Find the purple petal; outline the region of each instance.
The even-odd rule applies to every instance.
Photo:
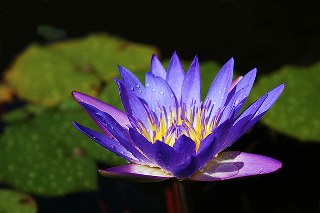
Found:
[[[201,100],[201,88],[200,69],[199,64],[197,56],[196,56],[191,64],[189,69],[185,76],[182,86],[182,102],[187,105],[186,106],[188,109],[192,104],[194,101],[196,104],[200,104]]]
[[[131,92],[133,92],[136,96],[140,98],[144,98],[145,94],[145,89],[143,85],[137,77],[131,72],[125,68],[120,66],[118,66],[118,67],[122,81],[125,84],[130,88]]]
[[[195,156],[191,155],[182,155],[182,163],[174,166],[170,171],[175,177],[180,178],[182,179],[191,177],[194,173],[205,165],[218,153],[219,149],[219,143],[217,143],[223,135],[226,132],[221,130],[223,130],[225,126],[230,126],[230,122],[226,122],[218,128],[215,129],[214,132],[209,135],[203,140],[201,141],[200,146],[198,152]]]
[[[153,144],[154,148],[154,159],[156,164],[163,169],[167,171],[171,171],[173,169],[178,165],[183,163],[180,155],[178,155],[176,151],[170,146],[165,143],[160,141],[157,141]]]
[[[72,94],[75,100],[79,103],[85,103],[93,106],[101,111],[105,112],[109,114],[115,119],[116,119],[121,126],[125,127],[128,125],[130,125],[130,123],[126,114],[123,112],[119,110],[114,107],[92,97],[82,93],[73,91]],[[108,131],[97,122],[95,121],[101,130],[106,134],[108,134]]]
[[[217,111],[220,107],[223,107],[230,89],[231,84],[232,80],[233,72],[234,61],[232,57],[220,70],[218,74],[216,76],[210,87],[206,98],[204,102],[205,103],[209,101],[212,102],[212,108],[213,112]]]
[[[199,168],[198,163],[196,157],[192,156],[188,156],[184,162],[180,165],[178,165],[172,168],[170,172],[172,174],[177,178],[181,179],[190,178]]]
[[[166,81],[161,78],[157,77],[152,74],[148,73],[146,73],[146,99],[148,106],[153,112],[160,113],[163,111],[162,107],[164,107],[168,113],[170,109],[175,109],[177,104],[177,101],[175,96],[169,85],[168,85]]]
[[[241,177],[257,175],[267,174],[275,171],[281,168],[282,164],[278,161],[269,157],[253,154],[241,152],[225,152],[219,154],[219,156],[213,159],[204,167],[202,171],[197,172],[196,174],[192,176],[191,180],[202,181],[216,181],[228,179],[232,179]]]
[[[138,97],[132,92],[131,93],[131,89],[126,86],[123,82],[116,80],[115,80],[118,85],[120,96],[125,110],[128,114],[128,115],[140,120],[145,126],[148,126],[147,115],[147,113],[145,107]]]
[[[238,91],[243,90],[245,91],[242,93],[241,94],[237,101],[239,102],[235,108],[235,115],[237,115],[239,111],[240,111],[246,100],[252,88],[256,75],[256,69],[249,71],[246,75],[241,78],[241,79],[234,87],[230,92],[226,101],[227,104],[232,98],[233,94],[236,94]]]
[[[256,113],[263,103],[267,97],[268,95],[266,94],[256,101],[246,109],[234,123],[229,131],[227,136],[224,140],[221,146],[220,151],[222,151],[233,144],[236,140],[244,134],[244,129],[252,118]]]
[[[142,135],[136,130],[132,128],[130,128],[129,131],[130,136],[132,140],[136,145],[145,155],[151,162],[155,163],[155,158],[154,154],[155,152],[154,150],[155,148],[151,142],[149,141]]]
[[[213,129],[212,133],[205,138],[201,143],[198,151],[198,155],[196,156],[198,160],[199,168],[201,168],[210,160],[217,154],[219,153],[223,144],[224,139],[228,133],[229,130],[232,123],[230,119],[228,119],[223,123],[221,124],[217,127]]]
[[[179,102],[181,97],[181,93],[182,83],[183,83],[185,74],[183,68],[179,59],[176,53],[177,52],[174,52],[170,60],[168,68],[168,73],[166,79],[167,82],[173,91]]]
[[[101,134],[93,130],[75,122],[73,122],[74,126],[80,131],[91,139],[98,143],[100,145],[119,156],[127,160],[132,162],[139,163],[139,160],[134,157],[128,150],[121,145],[118,141],[113,138],[108,137]]]
[[[194,156],[196,153],[196,145],[194,141],[190,138],[184,135],[181,136],[177,139],[179,140],[176,140],[173,146],[173,148],[178,154],[186,156]]]
[[[163,181],[174,177],[168,173],[165,172],[161,169],[157,167],[150,167],[145,165],[133,164],[128,164],[122,166],[114,167],[104,170],[99,170],[99,172],[102,176],[120,179],[130,180],[134,180],[140,182],[156,182]]]
[[[167,75],[166,71],[161,63],[155,54],[153,54],[151,59],[151,63],[150,72],[154,75],[158,77],[160,77],[165,80]]]
[[[240,90],[232,97],[232,98],[226,106],[223,111],[220,119],[219,123],[223,123],[224,122],[228,119],[232,120],[233,122],[234,118],[232,115],[235,115],[235,109],[239,101],[243,96],[240,96],[244,93],[245,89],[244,88]]]
[[[126,148],[129,152],[131,152],[133,156],[136,156],[134,157],[140,160],[138,161],[149,163],[150,161],[139,151],[135,145],[131,140],[128,130],[119,125],[116,120],[114,120],[111,116],[106,113],[97,110],[89,105],[85,106],[84,107],[89,111],[91,111],[96,120],[108,130],[112,136],[116,138],[122,146]]]
[[[238,76],[237,78],[233,80],[230,87],[230,91],[232,91],[232,90],[238,83],[243,77],[244,76]]]
[[[268,111],[279,97],[281,94],[284,88],[284,84],[281,84],[275,88],[267,93],[267,97],[263,103],[250,121],[248,125],[245,127],[243,131],[245,132],[251,128],[264,114]]]

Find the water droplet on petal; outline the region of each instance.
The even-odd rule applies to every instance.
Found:
[[[131,91],[134,91],[134,89],[135,88],[131,87]]]
[[[137,86],[135,87],[140,88],[140,85],[138,84],[135,85]]]
[[[170,97],[173,98],[174,96],[174,94],[170,94]]]
[[[151,90],[154,92],[157,90],[154,88]]]
[[[159,93],[162,95],[165,93],[161,90]]]
[[[214,176],[218,177],[219,178],[228,178],[234,176],[238,174],[239,170],[236,165],[232,164],[223,164],[219,166],[215,169],[214,173],[215,172]]]
[[[148,83],[144,86],[149,87],[151,85]]]
[[[142,92],[141,89],[138,89],[138,92],[141,93]]]

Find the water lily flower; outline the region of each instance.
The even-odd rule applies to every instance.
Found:
[[[87,95],[77,92],[73,92],[73,96],[91,117],[103,133],[99,133],[80,124],[74,122],[75,127],[87,136],[102,146],[131,163],[99,171],[104,175],[110,177],[130,178],[147,181],[160,181],[172,178],[202,181],[214,181],[269,173],[278,170],[282,163],[269,157],[237,151],[222,152],[254,125],[271,107],[283,91],[285,85],[281,84],[258,99],[240,114],[240,111],[246,100],[253,85],[256,74],[256,68],[232,82],[234,60],[230,59],[221,69],[213,81],[205,99],[201,99],[201,90],[200,67],[196,56],[186,73],[183,69],[181,63],[176,53],[173,53],[167,72],[155,55],[152,56],[150,72],[146,73],[144,86],[133,73],[123,67],[119,66],[121,80],[116,79],[125,113],[107,104]]]

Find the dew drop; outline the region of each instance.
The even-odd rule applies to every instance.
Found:
[[[231,177],[237,175],[239,171],[237,167],[235,166],[237,165],[231,164],[223,164],[219,166],[215,169],[215,173],[218,177],[222,178],[226,178]]]
[[[149,87],[151,85],[148,83],[144,86]]]
[[[170,97],[173,98],[174,96],[174,94],[170,94]]]
[[[131,87],[131,91],[134,91],[134,89],[135,88]]]
[[[154,92],[157,90],[154,88],[151,90]]]
[[[138,92],[141,93],[142,92],[141,89],[138,89]]]
[[[138,84],[135,85],[137,86],[135,87],[140,88],[140,85]]]
[[[161,90],[159,93],[162,95],[165,93]]]

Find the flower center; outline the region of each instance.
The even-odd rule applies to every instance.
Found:
[[[198,107],[194,103],[189,109],[184,105],[174,109],[170,109],[168,113],[164,108],[158,107],[156,112],[148,112],[148,122],[149,126],[145,127],[142,123],[138,122],[139,127],[136,129],[147,139],[153,143],[158,140],[163,142],[167,144],[172,147],[177,139],[181,136],[185,135],[191,138],[195,142],[197,151],[199,147],[201,140],[210,134],[219,121],[220,116],[219,109],[212,117],[212,111],[211,102],[207,102],[205,105],[201,103]]]

